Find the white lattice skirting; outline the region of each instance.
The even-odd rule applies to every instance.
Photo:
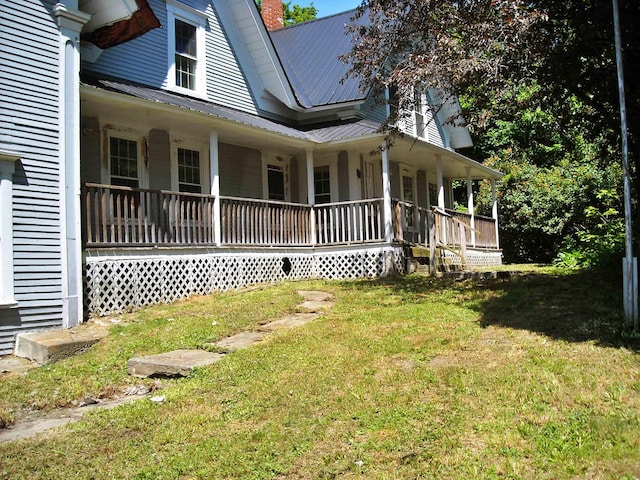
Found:
[[[109,256],[87,253],[85,269],[85,307],[90,316],[100,316],[132,310],[147,305],[170,302],[196,294],[200,295],[244,287],[253,284],[276,282],[288,279],[294,280],[317,278],[331,279],[370,278],[396,273],[404,273],[404,257],[401,247],[379,247],[358,249],[306,252],[276,251],[267,253],[253,252],[160,252],[130,253],[125,255]]]

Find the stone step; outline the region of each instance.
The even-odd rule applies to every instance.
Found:
[[[128,362],[128,373],[133,376],[140,377],[186,377],[196,367],[207,366],[215,363],[222,359],[225,354],[198,350],[190,350],[182,349],[155,355],[131,358]]]
[[[107,335],[107,328],[98,328],[95,326],[89,327],[82,325],[72,329],[39,332],[23,333],[17,335],[15,351],[15,356],[32,360],[40,364],[49,364],[82,352],[98,342]]]

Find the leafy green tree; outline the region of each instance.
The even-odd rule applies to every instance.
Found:
[[[312,20],[317,18],[318,10],[312,2],[307,6],[301,6],[297,4],[291,5],[292,1],[288,2],[282,2],[283,6],[283,16],[284,26],[286,26],[307,21]],[[262,4],[262,0],[255,0],[259,10],[261,10]]]
[[[303,22],[315,19],[318,13],[318,10],[312,2],[307,6],[302,6],[295,4],[291,7],[291,2],[283,2],[283,8],[284,22],[285,26]]]
[[[355,40],[353,51],[343,58],[351,63],[351,74],[359,77],[364,85],[378,89],[397,88],[403,93],[410,93],[416,84],[457,95],[463,100],[464,114],[477,146],[470,155],[507,174],[499,190],[501,241],[508,261],[550,261],[564,251],[585,246],[585,234],[615,224],[622,208],[604,206],[598,192],[615,192],[610,202],[620,201],[619,121],[611,2],[602,0],[497,0],[476,2],[471,0],[365,0],[351,29]],[[640,21],[640,1],[620,0],[628,113],[632,154],[637,170],[640,165],[640,41],[637,25]],[[405,103],[394,109],[389,128],[399,119],[411,111],[411,95],[406,95]],[[607,222],[596,222],[592,207],[599,212],[607,212]],[[479,197],[486,198],[486,188]]]

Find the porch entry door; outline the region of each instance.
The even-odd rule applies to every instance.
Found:
[[[416,216],[417,212],[416,207],[416,197],[415,193],[416,189],[416,179],[415,175],[409,175],[403,174],[401,177],[401,200],[406,203],[402,205],[402,225],[405,239],[414,242],[414,237],[417,233],[417,227]]]
[[[363,199],[370,199],[376,197],[375,180],[375,165],[373,161],[369,160],[364,160],[363,165],[364,174],[363,191]]]

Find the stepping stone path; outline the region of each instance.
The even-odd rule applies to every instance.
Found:
[[[260,326],[255,331],[245,331],[220,340],[212,345],[221,351],[211,352],[203,350],[178,350],[157,355],[129,359],[128,370],[131,375],[142,377],[163,377],[186,376],[193,368],[213,364],[222,359],[226,353],[239,349],[248,348],[279,329],[297,327],[313,320],[320,316],[320,312],[333,306],[333,296],[329,293],[317,291],[298,291],[305,301],[298,306],[301,312],[288,315]],[[136,399],[145,398],[160,403],[165,400],[163,396],[149,397],[147,391],[125,392],[126,397],[107,400],[93,400],[80,407],[58,410],[43,417],[29,419],[15,424],[9,429],[0,430],[0,443],[26,438],[49,429],[80,420],[87,411],[98,409],[110,409]]]
[[[210,352],[202,350],[181,350],[150,356],[131,358],[128,363],[128,373],[138,377],[171,377],[186,376],[196,367],[211,365],[222,359],[225,354],[235,350],[247,348],[261,341],[270,334],[279,329],[296,327],[316,319],[321,313],[317,313],[333,306],[333,296],[329,293],[317,291],[297,291],[305,299],[298,308],[305,311],[287,315],[281,319],[272,321],[260,326],[256,330],[244,331],[211,344],[209,344],[219,352]]]

